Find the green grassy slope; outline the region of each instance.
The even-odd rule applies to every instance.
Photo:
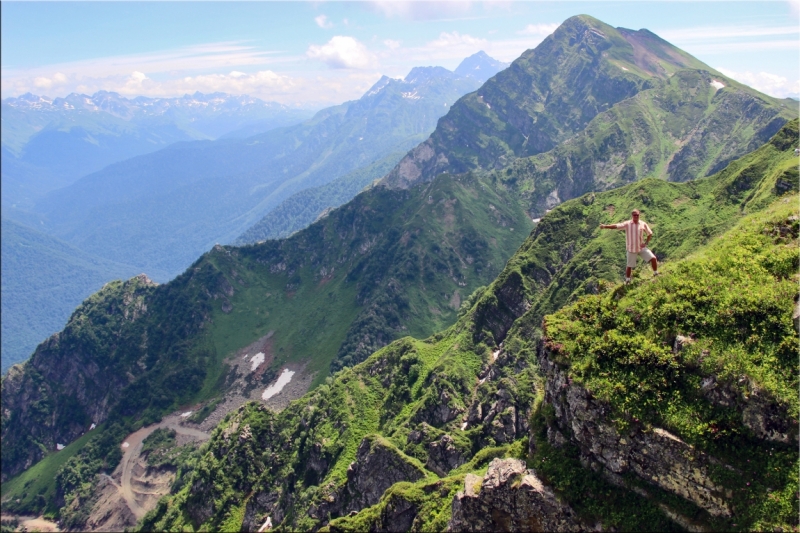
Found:
[[[576,136],[548,152],[515,161],[507,167],[492,173],[492,178],[518,190],[532,216],[539,217],[560,202],[589,192],[610,189],[640,179],[652,177],[674,181],[685,181],[717,172],[734,159],[757,148],[769,140],[787,120],[797,116],[797,110],[778,106],[768,98],[708,70],[680,69],[671,77],[599,114]],[[721,81],[727,85],[719,90],[710,83]]]
[[[769,530],[797,527],[798,456],[796,447],[798,416],[797,332],[792,322],[798,279],[798,197],[794,195],[746,219],[686,260],[664,266],[663,277],[650,283],[637,283],[630,289],[589,297],[546,318],[547,345],[559,347],[554,357],[574,382],[587,388],[594,398],[610,406],[609,419],[620,431],[658,427],[669,429],[700,451],[723,461],[729,468],[712,469],[711,480],[728,491],[734,516],[726,520],[715,520],[690,507],[694,519],[708,521],[715,530]],[[788,433],[788,443],[765,438],[755,426],[745,424],[750,403],[768,405],[770,431]],[[732,393],[733,401],[719,403],[706,389],[709,380]],[[690,336],[689,344],[676,353],[672,346],[677,335]]]
[[[798,123],[792,122],[763,147],[708,178],[682,184],[653,180],[567,202],[547,215],[497,279],[478,295],[454,326],[426,340],[402,339],[373,354],[366,362],[338,373],[278,415],[250,403],[217,428],[205,456],[177,494],[163,499],[141,525],[143,529],[250,527],[270,516],[284,530],[316,528],[347,510],[349,467],[361,442],[382,439],[428,471],[420,482],[394,485],[379,503],[332,525],[341,530],[377,527],[382,510],[397,498],[413,503],[415,530],[446,523],[454,488],[465,471],[479,472],[493,456],[525,456],[530,431],[536,444],[530,463],[587,522],[627,530],[679,530],[661,503],[705,527],[727,529],[796,527],[797,456],[790,445],[762,441],[742,424],[741,405],[716,410],[697,394],[698,381],[710,371],[722,378],[747,373],[746,387],[774,400],[793,436],[797,431],[796,371],[787,350],[796,343],[791,319],[797,264],[797,195],[780,185],[797,170]],[[748,475],[734,481],[724,467],[713,474],[715,482],[742,488],[727,499],[735,516],[714,519],[688,501],[643,482],[649,496],[612,484],[580,464],[575,446],[551,447],[545,434],[553,419],[543,398],[544,379],[536,359],[543,317],[561,309],[547,319],[549,342],[573,377],[611,404],[609,424],[658,423]],[[618,233],[599,231],[599,223],[622,219],[631,206],[643,206],[662,247],[664,277],[653,282],[640,276],[631,288],[612,286],[621,273],[624,245]],[[435,480],[432,446],[447,434],[465,464]],[[695,333],[697,343],[678,359],[660,341],[677,333]],[[622,332],[637,336],[637,342],[617,342]],[[698,359],[710,345],[714,356]],[[757,469],[746,462],[759,454]]]

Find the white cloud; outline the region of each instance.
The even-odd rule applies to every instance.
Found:
[[[252,46],[229,42],[221,42],[198,45],[152,53],[104,57],[27,69],[2,68],[4,87],[7,80],[42,77],[57,81],[53,76],[53,72],[70,74],[65,78],[102,77],[121,75],[128,76],[132,71],[146,72],[150,74],[165,72],[179,72],[206,71],[237,66],[253,66],[295,59],[297,58],[276,57],[276,52],[259,50]]]
[[[428,43],[428,47],[441,48],[446,48],[467,46],[472,47],[478,47],[486,45],[488,42],[486,39],[476,38],[466,34],[461,35],[456,31],[451,32],[453,33],[442,32],[437,40],[435,40]]]
[[[36,77],[33,81],[34,86],[38,88],[44,89],[48,89],[52,87],[53,83],[51,79],[44,77]]]
[[[522,30],[517,32],[518,34],[527,35],[532,35],[541,36],[545,37],[551,34],[558,28],[559,24],[555,23],[550,24],[529,24]]]
[[[774,97],[783,98],[791,96],[797,98],[800,94],[800,79],[791,81],[785,77],[765,72],[754,73],[749,71],[737,72],[723,68],[715,68],[721,73],[731,78],[747,85],[761,92]]]
[[[321,28],[331,28],[333,27],[333,23],[328,20],[326,15],[322,14],[314,18],[315,21],[317,25]]]
[[[310,59],[317,59],[325,63],[332,68],[348,68],[363,69],[373,66],[376,62],[375,58],[362,43],[352,37],[346,36],[334,36],[329,42],[323,45],[310,45],[306,54]]]
[[[248,94],[252,95],[278,93],[289,90],[296,85],[297,81],[287,76],[278,74],[270,70],[265,70],[249,74],[234,71],[229,74],[210,74],[185,77],[181,79],[168,81],[162,84],[165,91],[174,94],[197,91],[204,92],[224,92],[234,94]]]
[[[383,41],[384,45],[391,50],[395,50],[400,47],[401,44],[400,41],[389,39],[387,39]]]

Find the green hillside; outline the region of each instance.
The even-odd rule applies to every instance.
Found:
[[[494,193],[480,178],[445,178],[408,192],[373,188],[292,238],[239,248],[217,246],[169,284],[156,286],[144,277],[108,284],[75,311],[63,331],[40,346],[25,366],[3,378],[3,476],[14,475],[33,463],[58,442],[70,443],[92,422],[130,417],[152,421],[179,405],[221,394],[225,381],[222,359],[272,331],[275,353],[274,368],[289,361],[307,364],[307,372],[316,372],[315,383],[323,382],[330,369],[356,363],[403,333],[424,337],[453,322],[462,301],[476,288],[491,282],[533,225],[514,201],[501,193]]]
[[[384,180],[388,186],[401,188],[421,180],[426,182],[442,172],[457,173],[479,170],[507,169],[516,159],[549,154],[520,164],[552,180],[544,196],[558,183],[560,192],[546,208],[594,189],[592,185],[607,187],[621,184],[652,175],[680,181],[716,172],[732,160],[764,144],[785,122],[798,116],[796,103],[769,97],[724,76],[647,30],[615,29],[591,17],[582,15],[570,18],[534,49],[526,52],[477,91],[461,98],[443,118],[429,139],[409,153]],[[544,202],[539,200],[532,211],[541,213]],[[717,90],[710,82],[722,83],[724,88]]]
[[[795,120],[766,145],[710,178],[680,185],[651,180],[570,201],[549,212],[505,269],[453,326],[423,341],[404,337],[372,355],[362,364],[343,370],[279,414],[249,403],[219,426],[195,470],[141,522],[141,529],[256,528],[269,516],[281,531],[329,526],[332,531],[383,529],[401,511],[409,530],[442,529],[450,519],[452,499],[470,473],[481,475],[494,457],[519,457],[575,511],[582,524],[622,530],[676,530],[686,528],[745,530],[797,527],[797,402],[796,333],[791,319],[798,271],[798,195],[782,185],[796,183],[798,124]],[[599,231],[599,223],[622,219],[635,204],[656,231],[656,252],[665,260],[660,279],[641,273],[630,287],[619,285],[624,245],[617,233]],[[673,446],[678,456],[655,455],[649,466],[674,477],[661,478],[613,462],[595,446],[623,446]],[[714,498],[699,495],[710,486]],[[585,410],[572,397],[584,398]],[[669,238],[678,229],[683,239]]]
[[[655,87],[644,90],[593,118],[583,131],[551,151],[530,157],[517,159],[506,168],[493,172],[493,178],[520,192],[530,213],[537,218],[560,202],[593,191],[605,190],[648,177],[680,182],[715,173],[743,154],[756,149],[769,139],[791,115],[789,108],[775,107],[766,96],[752,95],[753,91],[736,85],[718,89],[711,84],[721,79],[728,83],[732,81],[704,70],[681,69],[666,81],[657,83]]]

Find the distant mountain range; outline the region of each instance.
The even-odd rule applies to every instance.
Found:
[[[235,137],[265,125],[250,120],[273,112],[286,119],[295,111],[251,98],[198,94],[178,99],[126,99],[105,92],[92,99],[77,95],[51,101],[27,96],[3,103],[15,112],[27,111],[29,120],[50,114],[60,117],[67,108],[70,120],[93,120],[92,127],[99,129],[121,124],[146,145],[150,141],[141,137],[153,133],[151,120],[171,120],[171,126],[202,124],[206,133],[219,133],[224,122],[228,127],[251,121],[218,141],[178,142],[155,152],[116,162],[65,187],[39,196],[25,209],[20,206],[3,208],[5,216],[77,248],[100,263],[125,264],[162,282],[175,276],[216,243],[233,241],[294,193],[337,181],[299,209],[283,207],[279,233],[265,234],[263,223],[252,230],[255,240],[291,233],[311,223],[322,211],[348,201],[366,185],[382,176],[411,148],[426,138],[455,100],[481,85],[477,77],[464,78],[438,66],[413,68],[404,81],[383,76],[361,99],[319,111],[313,118],[295,126],[279,128],[244,139]],[[60,146],[79,164],[86,150],[95,149],[109,159],[118,155],[100,142],[131,142],[112,135],[89,134],[76,128],[61,133],[51,124],[54,136],[75,141],[81,148],[73,151],[65,140]],[[78,289],[60,305],[40,310],[46,323],[63,322],[75,305],[103,284]],[[3,368],[28,356],[35,346],[27,332],[25,344],[16,341],[11,330],[7,339],[20,349],[4,344]],[[41,133],[30,138],[19,158],[3,158],[4,176],[35,161],[33,146],[43,138]],[[464,61],[489,76],[499,64],[483,54]],[[22,308],[33,299],[19,298],[4,311],[35,318],[36,312]],[[47,165],[57,168],[67,155],[42,148],[48,154]],[[9,286],[16,294],[25,294],[14,277]],[[69,277],[53,281],[69,287]],[[106,282],[117,275],[115,271],[107,274]],[[42,331],[34,319],[33,331]],[[2,186],[13,190],[15,181]]]
[[[128,99],[112,92],[100,91],[91,96],[74,93],[64,98],[51,98],[29,94],[2,100],[2,164],[3,208],[15,207],[28,208],[38,196],[48,191],[68,185],[83,176],[115,162],[158,150],[174,142],[216,138],[247,126],[256,133],[297,123],[311,116],[312,111],[293,108],[247,96],[235,96],[221,93],[188,95],[178,98],[155,98],[139,97]]]

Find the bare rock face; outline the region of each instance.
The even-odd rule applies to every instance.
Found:
[[[426,476],[425,470],[411,462],[410,458],[382,438],[375,436],[366,436],[358,447],[356,461],[352,463],[348,469],[347,480],[344,490],[346,503],[344,512],[357,511],[376,504],[386,490],[394,484],[401,481],[416,481]]]
[[[428,469],[443,477],[451,470],[465,463],[466,459],[458,448],[453,438],[450,435],[446,434],[436,440],[428,444],[428,459],[426,465]]]
[[[329,517],[337,517],[353,512],[358,512],[379,502],[385,491],[394,484],[403,481],[414,482],[429,475],[418,463],[381,437],[376,435],[367,435],[358,446],[356,460],[348,466],[347,480],[341,488],[323,487],[323,491],[328,493],[319,504],[311,506],[307,514],[313,518],[327,522]]]
[[[523,315],[529,309],[530,304],[526,299],[524,280],[520,274],[512,271],[503,281],[496,293],[494,299],[483,302],[479,305],[475,315],[475,341],[479,342],[485,333],[490,333],[496,344],[500,344],[516,319]]]
[[[797,425],[793,424],[785,405],[781,405],[767,397],[764,393],[752,384],[747,387],[749,393],[745,394],[739,391],[730,384],[718,381],[716,376],[711,375],[705,378],[702,383],[702,392],[712,403],[726,407],[734,406],[742,411],[742,424],[752,431],[756,437],[767,441],[786,443],[797,439]]]
[[[559,501],[551,490],[543,485],[533,470],[526,469],[525,463],[518,459],[493,459],[486,474],[482,479],[474,474],[467,474],[464,491],[457,494],[452,503],[452,518],[448,525],[448,531],[463,531],[467,532],[480,531],[535,532],[544,531],[555,532],[584,530],[575,513],[569,506]]]
[[[640,428],[632,428],[623,435],[607,420],[608,406],[592,398],[588,391],[569,380],[566,374],[550,358],[544,344],[540,342],[539,353],[540,366],[547,377],[545,400],[555,408],[555,428],[547,432],[555,446],[566,438],[570,438],[579,446],[584,461],[593,469],[603,471],[607,477],[617,478],[624,473],[633,473],[644,480],[694,503],[714,516],[731,516],[731,511],[724,487],[715,484],[709,474],[711,465],[723,463],[689,445],[678,437],[661,428],[655,428],[646,431]]]

